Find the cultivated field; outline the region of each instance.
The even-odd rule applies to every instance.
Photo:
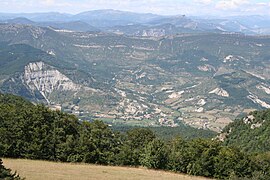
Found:
[[[169,180],[203,180],[207,178],[189,176],[185,175],[167,172],[161,171],[150,170],[142,168],[117,167],[82,164],[61,163],[42,161],[33,160],[15,159],[2,159],[6,167],[18,172],[22,178],[23,176],[28,180],[108,180],[112,179],[123,180],[160,180],[168,179]]]

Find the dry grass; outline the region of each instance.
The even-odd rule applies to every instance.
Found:
[[[169,180],[203,180],[207,178],[189,176],[185,175],[167,172],[161,171],[150,170],[142,168],[117,167],[107,166],[102,166],[86,164],[57,163],[56,162],[40,161],[35,160],[15,159],[2,159],[6,167],[10,168],[15,171],[15,170],[19,173],[21,177],[24,177],[28,180],[108,180],[112,179],[123,180]]]

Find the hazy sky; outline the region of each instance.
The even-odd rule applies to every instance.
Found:
[[[161,14],[166,15],[180,14],[193,15],[222,15],[226,16],[231,15],[245,15],[249,14],[270,15],[270,0],[0,0],[0,12],[10,12],[14,13],[23,12],[42,12],[55,11],[75,14],[80,12],[85,11],[100,9],[113,9],[137,12],[141,12]]]

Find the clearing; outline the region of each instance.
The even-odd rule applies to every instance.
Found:
[[[42,161],[37,160],[15,159],[7,159],[3,159],[4,164],[7,168],[11,168],[13,171],[17,171],[21,177],[24,177],[29,180],[85,180],[108,180],[112,179],[123,180],[141,180],[139,179],[148,180],[162,180],[166,179],[171,180],[205,180],[208,178],[190,176],[186,175],[168,172],[162,171],[150,170],[143,168],[119,167],[94,165],[90,164],[83,164],[65,163]]]

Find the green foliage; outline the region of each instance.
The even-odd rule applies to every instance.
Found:
[[[173,171],[183,172],[187,172],[187,167],[189,163],[190,159],[188,149],[188,143],[180,137],[175,137],[170,143],[170,152],[168,158],[169,160],[167,165],[167,169],[169,169]]]
[[[18,176],[16,172],[14,173],[12,173],[10,169],[5,168],[3,164],[2,159],[0,159],[0,179],[7,180],[19,180],[21,179],[19,175]]]
[[[156,138],[154,134],[150,129],[142,128],[137,128],[127,131],[126,136],[124,140],[125,143],[124,143],[118,156],[118,163],[122,165],[129,165],[138,166],[142,163],[140,163],[140,158],[144,150],[145,145],[152,141],[152,140]]]
[[[47,56],[48,57],[46,53],[39,49],[37,49],[25,44],[21,44],[9,45],[9,43],[5,42],[0,42],[0,51],[1,55],[0,62],[0,74],[12,74],[16,72],[20,72],[24,70],[24,66],[31,62],[33,62],[41,59]]]
[[[57,161],[78,162],[117,165],[142,166],[155,169],[164,169],[194,175],[209,177],[213,177],[219,179],[244,179],[248,178],[255,179],[269,179],[270,175],[270,156],[269,152],[262,154],[251,155],[232,147],[226,146],[222,143],[214,140],[200,139],[187,140],[180,137],[177,137],[168,142],[156,138],[154,132],[149,129],[143,128],[138,128],[132,129],[122,134],[115,132],[101,121],[88,122],[84,121],[79,121],[75,116],[66,114],[59,111],[53,111],[47,108],[43,105],[34,105],[23,99],[12,95],[0,95],[0,157],[25,158],[51,160]],[[7,178],[20,178],[15,174],[10,173],[10,170],[4,168],[0,161],[0,176],[7,176]],[[256,118],[266,120],[269,116],[268,110],[261,113],[255,113]]]
[[[190,126],[184,125],[186,124],[179,123],[179,127],[151,127],[150,129],[155,132],[155,133],[158,137],[163,139],[165,140],[169,140],[173,138],[173,137],[180,136],[186,139],[203,138],[212,138],[216,136],[218,134],[215,132],[210,130],[200,129],[195,128]]]
[[[79,145],[80,149],[79,151],[82,156],[84,162],[88,163],[109,164],[113,164],[115,160],[115,155],[119,152],[121,143],[118,134],[113,132],[111,129],[109,129],[107,125],[100,121],[94,121],[93,123],[85,122],[82,123],[79,141]]]
[[[234,148],[222,147],[218,153],[215,159],[215,162],[214,166],[215,172],[214,177],[221,179],[234,176],[239,177],[243,177],[248,176],[246,177],[251,177],[252,173],[252,168],[254,171],[255,166],[252,163],[249,157],[245,154]]]
[[[257,155],[252,157],[253,162],[254,162],[257,169],[257,170],[253,172],[253,178],[255,179],[262,180],[266,179],[270,179],[270,152],[268,152],[266,153],[259,154]]]
[[[257,111],[250,113],[251,117],[254,116],[254,119],[252,118],[248,120],[245,123],[243,119],[239,119],[228,125],[223,131],[228,134],[227,137],[224,142],[225,145],[233,146],[237,146],[245,151],[247,151],[253,153],[259,153],[266,152],[270,151],[270,140],[269,142],[270,136],[270,110],[266,110],[262,111]],[[257,124],[260,127],[256,127]]]
[[[146,144],[151,141],[155,138],[155,134],[149,129],[140,128],[136,128],[127,132],[128,140],[132,145],[133,148],[141,148],[145,146],[145,144]]]
[[[209,177],[213,177],[214,175],[215,168],[214,167],[214,160],[220,148],[221,148],[219,143],[214,141],[209,141],[201,139],[195,139],[197,140],[192,140],[188,145],[187,151],[188,150],[189,163],[187,166],[187,171],[189,174],[205,176]]]
[[[179,172],[186,173],[193,175],[218,178],[219,179],[226,179],[232,177],[252,177],[252,172],[256,170],[256,167],[254,163],[251,159],[249,155],[242,153],[240,150],[232,148],[222,146],[220,142],[209,140],[197,139],[190,141],[185,141],[181,138],[177,138],[172,141],[170,146],[171,150],[169,156],[168,169]]]
[[[214,138],[217,134],[216,132],[209,130],[200,129],[194,128],[190,126],[184,125],[186,124],[179,123],[179,126],[177,127],[168,127],[164,126],[160,127],[148,127],[148,129],[152,130],[158,138],[162,139],[167,141],[172,139],[173,137],[180,136],[186,139],[203,138]],[[127,132],[127,131],[138,127],[134,126],[136,127],[130,126],[125,126],[113,125],[112,128],[114,131]]]
[[[154,139],[154,140],[150,142],[145,146],[144,151],[140,159],[141,165],[142,165],[148,168],[159,169],[165,169],[167,162],[168,149],[164,142],[158,139]]]
[[[118,152],[119,150],[120,143],[118,139],[118,135],[108,128],[108,126],[98,120],[92,123],[86,122],[80,122],[75,116],[66,114],[59,111],[53,111],[47,108],[43,105],[34,105],[22,99],[12,95],[0,95],[0,148],[1,146],[0,156],[5,157],[39,159],[61,161],[67,161],[78,162],[82,161],[92,163],[107,164],[112,162],[114,158],[114,154]]]

